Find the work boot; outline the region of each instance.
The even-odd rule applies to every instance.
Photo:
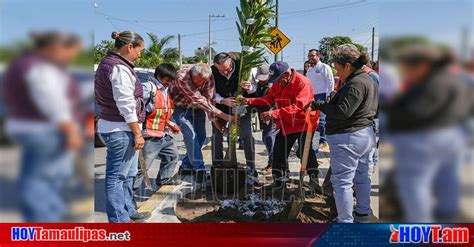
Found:
[[[149,212],[138,212],[133,215],[130,216],[131,221],[137,223],[145,222],[145,220],[149,219],[151,217],[151,213]]]

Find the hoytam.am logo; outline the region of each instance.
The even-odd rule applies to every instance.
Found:
[[[390,239],[390,243],[432,243],[436,244],[440,243],[446,244],[450,243],[454,244],[461,243],[469,243],[469,228],[465,227],[451,227],[439,225],[396,225],[390,225],[391,234]]]
[[[87,229],[83,227],[78,227],[67,229],[46,229],[42,227],[11,227],[11,240],[14,241],[80,241],[84,242],[95,241],[130,241],[131,239],[130,233],[128,231],[120,232],[108,232],[104,229]]]

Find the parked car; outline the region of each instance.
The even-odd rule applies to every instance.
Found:
[[[98,107],[96,102],[94,99],[95,110],[94,110],[95,130],[95,139],[94,141],[95,147],[102,147],[106,146],[101,136],[98,134],[97,129],[97,122],[99,118],[98,115]],[[137,69],[136,72],[142,84],[143,83],[144,83],[151,80],[155,80],[154,77],[154,73],[149,71],[150,70],[142,69]]]

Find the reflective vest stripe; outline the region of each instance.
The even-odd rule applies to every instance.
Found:
[[[158,128],[160,122],[162,111],[162,109],[156,109],[156,113],[154,118],[153,121],[153,127],[151,128],[155,129],[159,129]]]
[[[157,89],[154,97],[154,101],[155,105],[153,111],[147,116],[146,123],[146,129],[144,132],[144,136],[155,137],[161,137],[165,135],[165,131],[167,122],[170,121],[173,111],[174,105],[168,92],[166,101],[164,98],[163,92],[161,90]]]

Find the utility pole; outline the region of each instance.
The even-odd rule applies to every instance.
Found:
[[[278,10],[279,2],[280,1],[276,0],[276,2],[275,9],[276,7],[275,16],[275,26],[277,29],[278,25]],[[279,55],[275,54],[274,59],[275,62],[279,61],[278,60],[278,56]]]
[[[371,55],[371,59],[373,63],[374,61],[374,43],[375,31],[375,27],[373,27],[372,30],[372,40]]]
[[[467,62],[469,59],[469,30],[467,27],[463,27],[461,33],[461,55],[460,57],[462,62]]]
[[[181,34],[178,34],[178,45],[179,61],[179,68],[182,69],[182,56],[181,41]]]
[[[216,18],[225,17],[225,15],[216,15],[212,14],[212,16],[210,13],[209,18],[209,32],[208,36],[209,34],[208,47],[208,63],[210,67],[211,65],[211,58],[212,54],[211,50],[212,52],[211,45],[211,18],[214,17]]]

